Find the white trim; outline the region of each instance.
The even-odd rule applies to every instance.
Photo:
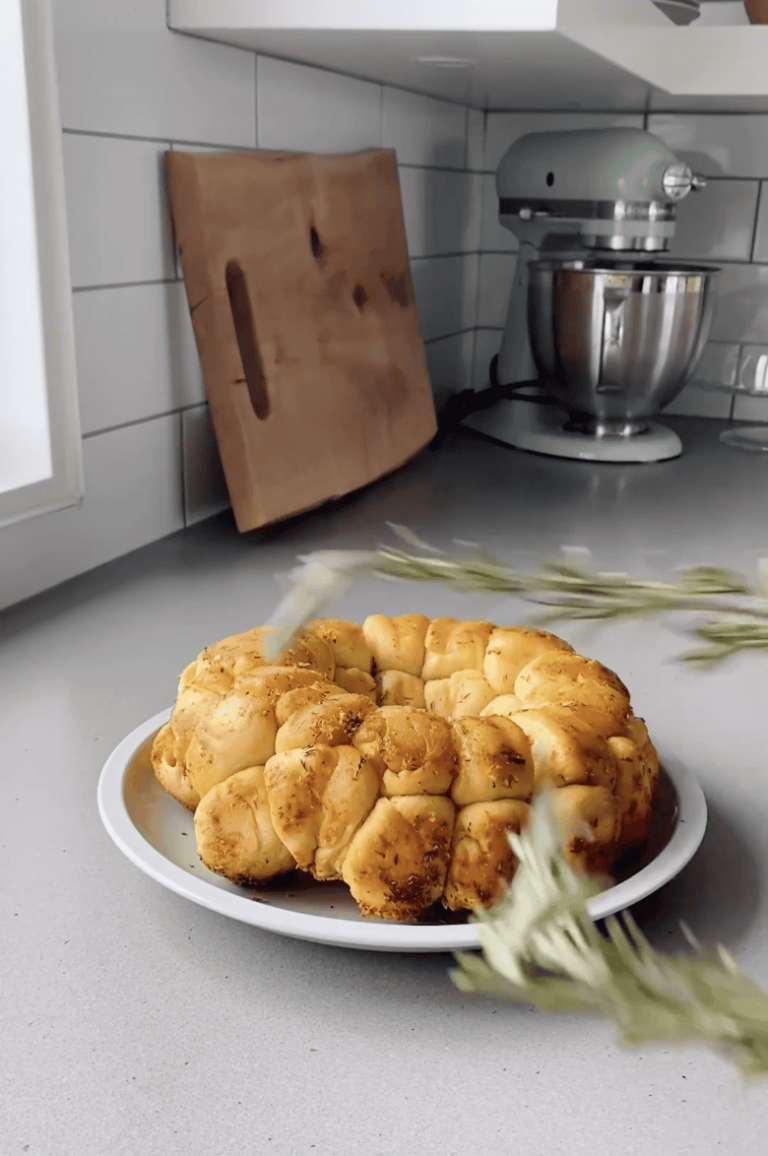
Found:
[[[51,0],[12,0],[20,7],[23,25],[29,137],[31,147],[33,208],[37,234],[38,269],[37,273],[51,446],[52,474],[47,478],[0,494],[0,526],[66,506],[77,504],[83,497],[82,446],[78,406],[72,298],[65,202],[62,135],[55,67]],[[6,224],[0,216],[0,229]]]

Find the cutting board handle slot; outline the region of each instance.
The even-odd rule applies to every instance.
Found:
[[[227,288],[238,347],[243,368],[244,378],[255,415],[260,420],[266,420],[270,412],[270,406],[262,364],[257,344],[252,311],[246,280],[239,262],[234,259],[227,262],[225,273]]]

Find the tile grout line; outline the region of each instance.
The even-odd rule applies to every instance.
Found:
[[[254,56],[254,135],[255,141],[254,148],[258,151],[259,133],[259,90],[258,86],[259,82],[259,53],[255,51]]]
[[[398,161],[398,168],[412,170],[414,169],[432,172],[449,172],[467,176],[488,175],[478,170],[473,170],[466,167],[462,167],[447,165],[418,164],[414,162],[402,162]]]
[[[423,339],[423,345],[427,345],[436,343],[440,341],[450,340],[454,338],[475,332],[476,326],[471,326],[437,337]]]
[[[172,277],[121,282],[100,283],[84,285],[72,285],[72,294],[96,292],[103,290],[112,290],[165,285],[174,285],[183,284],[183,277],[180,273]],[[514,256],[515,251],[471,249],[467,250],[453,250],[440,253],[426,254],[409,254],[409,260],[413,262],[427,262],[488,255],[508,257]],[[745,263],[731,260],[732,264]]]
[[[274,53],[261,52],[251,49],[243,49],[247,51],[251,51],[260,56],[305,69],[353,80],[371,87],[390,88],[397,91],[406,92],[415,96],[454,108],[463,108],[472,107],[461,101],[455,101],[442,97],[436,97],[406,86],[376,80],[354,73],[342,71],[320,64],[304,62]],[[210,38],[199,36],[200,39],[210,40]],[[215,39],[212,43],[221,43]]]
[[[249,151],[254,147],[249,144],[235,144],[231,142],[214,142],[185,139],[167,135],[163,136],[143,135],[97,130],[64,128],[61,135],[113,140],[121,140],[141,143],[164,144],[168,143],[194,147],[225,149],[236,151]]]
[[[182,519],[184,527],[188,527],[188,520],[186,490],[186,472],[185,449],[185,440],[183,411],[179,411],[179,418],[180,439],[181,493]]]
[[[182,413],[188,409],[196,408],[205,403],[195,403],[188,406],[181,406],[170,410],[97,429],[82,434],[82,439],[85,440],[121,430],[174,416]]]
[[[472,336],[469,369],[469,378],[465,388],[474,390],[475,374],[475,366],[478,353],[478,344],[477,337],[478,331],[476,326],[472,331]]]
[[[470,108],[466,105],[464,111],[464,167],[467,172],[470,171]]]
[[[761,205],[763,198],[763,181],[758,182],[758,189],[750,248],[750,263],[760,263],[755,261],[755,252],[757,241]]]
[[[178,275],[171,278],[153,279],[134,281],[76,286],[72,286],[72,293],[81,293],[92,292],[100,290],[109,290],[139,287],[146,287],[156,285],[170,285],[177,284],[182,280]]]

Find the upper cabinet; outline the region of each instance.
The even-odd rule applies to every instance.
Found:
[[[646,108],[768,110],[768,26],[717,24],[717,10],[733,11],[733,4],[709,4],[702,7],[707,17],[688,25],[675,25],[649,0],[169,0],[169,25],[174,30],[440,97],[482,109],[560,108],[616,110]]]

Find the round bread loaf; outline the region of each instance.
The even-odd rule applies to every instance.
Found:
[[[151,761],[160,784],[194,813],[199,856],[209,868],[240,884],[258,885],[296,868],[321,879],[344,879],[364,916],[395,920],[414,920],[439,901],[452,911],[470,911],[499,901],[518,865],[507,836],[525,827],[534,793],[549,788],[563,832],[563,851],[572,864],[596,877],[607,878],[619,857],[648,840],[659,773],[658,758],[643,721],[633,715],[628,690],[617,675],[549,632],[413,614],[394,617],[373,614],[361,624],[320,619],[303,631],[277,663],[265,655],[266,628],[257,628],[210,646],[183,671],[171,719],[154,738]]]

